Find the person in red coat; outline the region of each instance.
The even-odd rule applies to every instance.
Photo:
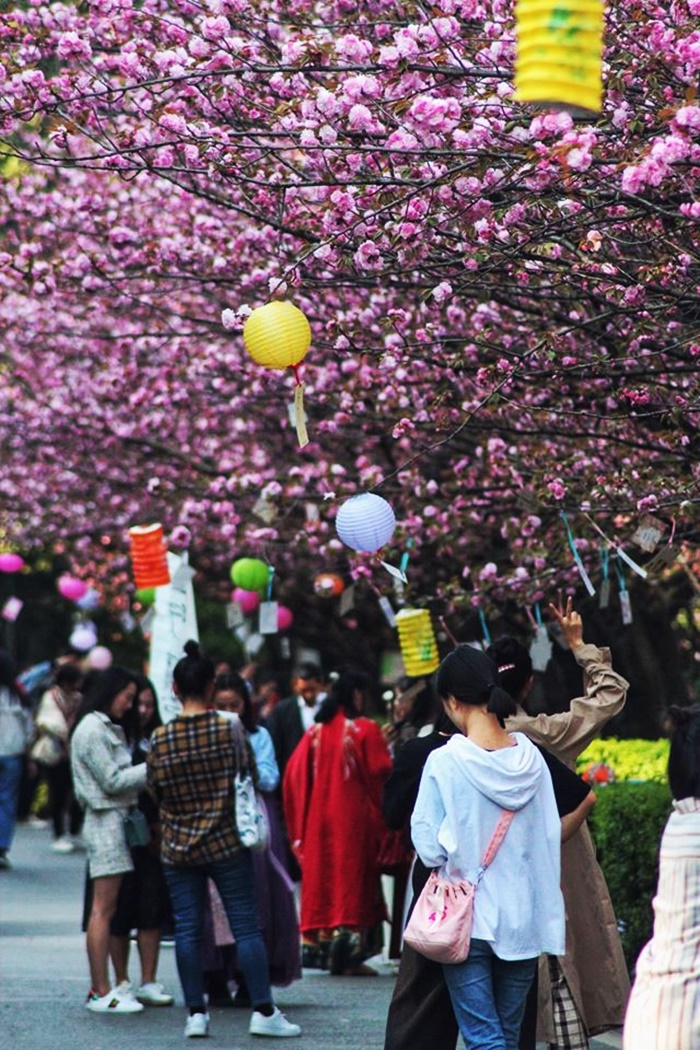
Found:
[[[363,672],[350,669],[341,672],[316,716],[315,724],[306,732],[287,764],[283,784],[283,801],[290,842],[302,870],[300,927],[304,944],[317,947],[326,955],[331,974],[359,974],[375,972],[362,964],[369,954],[369,935],[387,916],[376,862],[378,845],[386,829],[381,813],[382,786],[392,770],[392,760],[381,729],[373,720],[362,716],[369,693],[370,680]]]

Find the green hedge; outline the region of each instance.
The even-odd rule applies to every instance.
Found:
[[[597,803],[589,820],[600,864],[609,888],[619,927],[625,956],[631,975],[640,950],[651,936],[653,923],[652,899],[656,891],[660,839],[671,809],[671,795],[667,784],[650,781],[645,783],[617,782],[597,789]]]

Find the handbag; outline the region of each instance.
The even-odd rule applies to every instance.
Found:
[[[143,812],[135,806],[124,817],[124,828],[126,843],[129,848],[146,846],[150,841],[151,837],[149,825]]]
[[[241,844],[246,848],[253,850],[263,850],[269,842],[269,827],[264,805],[256,789],[250,772],[236,774],[234,780],[235,814],[236,827]]]
[[[473,922],[473,908],[476,889],[486,869],[496,855],[514,815],[513,811],[504,810],[487,848],[474,882],[466,880],[455,883],[439,876],[436,870],[432,871],[416,902],[412,913],[404,932],[404,941],[422,955],[437,962],[452,964],[464,962],[468,956]]]
[[[234,777],[234,810],[237,833],[242,846],[255,851],[262,850],[268,845],[270,837],[269,825],[265,805],[256,788],[250,763],[246,735],[240,719],[231,720],[231,727],[237,758],[238,770]]]
[[[34,761],[43,766],[51,768],[56,766],[62,759],[66,757],[66,753],[60,740],[51,734],[46,732],[41,732],[37,739],[32,746],[30,750],[30,758]]]

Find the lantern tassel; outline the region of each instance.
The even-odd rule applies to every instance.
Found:
[[[300,379],[297,366],[291,366],[295,381],[294,404],[294,413],[295,425],[299,447],[303,448],[309,443],[304,406],[303,384]]]

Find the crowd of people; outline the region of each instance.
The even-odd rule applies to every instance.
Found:
[[[96,1013],[133,1013],[174,1003],[176,996],[157,979],[162,935],[172,933],[189,1038],[209,1035],[211,1006],[248,1007],[250,1034],[278,1038],[300,1036],[301,1028],[278,1009],[271,990],[301,978],[302,968],[328,970],[332,976],[368,977],[377,973],[369,962],[382,948],[382,927],[389,920],[393,934],[384,951],[399,964],[387,1017],[384,1050],[453,1050],[460,1034],[468,1050],[533,1050],[539,1038],[552,1050],[587,1050],[592,1033],[625,1024],[625,1050],[696,1050],[700,1043],[700,979],[697,923],[700,708],[674,708],[669,776],[675,803],[663,840],[654,937],[640,957],[632,994],[614,912],[586,823],[596,796],[574,771],[577,756],[624,705],[629,684],[612,668],[609,651],[584,642],[582,620],[569,603],[549,608],[583,673],[584,690],[563,713],[530,715],[526,706],[534,675],[529,650],[514,638],[500,638],[488,649],[459,644],[443,660],[433,679],[400,680],[386,724],[371,716],[372,679],[351,665],[326,676],[315,662],[295,666],[286,698],[275,676],[259,684],[211,658],[189,641],[172,675],[180,713],[162,725],[154,686],[144,675],[114,665],[96,672],[69,658],[55,664],[51,682],[34,701],[18,682],[9,657],[0,652],[0,867],[6,867],[22,793],[44,782],[54,850],[59,853],[85,848],[87,863],[83,919],[90,984],[86,1007]],[[401,941],[404,926],[433,870],[452,883],[476,883],[470,951],[461,962],[437,963]],[[244,847],[236,820],[236,781],[251,769],[268,832],[263,848]],[[499,819],[507,814],[507,830],[488,868],[481,863]],[[140,980],[129,977],[129,945],[135,934]],[[386,910],[381,874],[395,876],[391,911]]]

